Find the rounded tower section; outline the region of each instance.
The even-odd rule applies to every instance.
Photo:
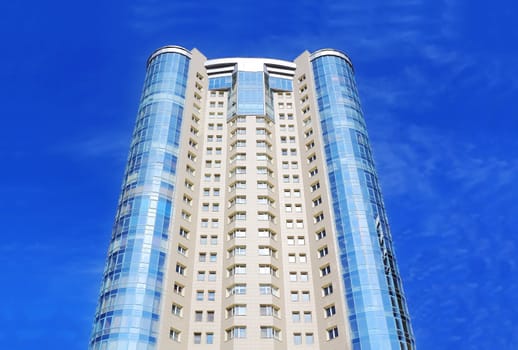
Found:
[[[156,349],[160,317],[159,310],[163,290],[164,268],[168,254],[169,236],[168,231],[172,218],[179,145],[179,135],[182,119],[190,56],[189,51],[177,46],[166,46],[154,52],[148,60],[146,76],[123,182],[111,238],[89,349]]]

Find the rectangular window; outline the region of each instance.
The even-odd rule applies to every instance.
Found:
[[[173,291],[177,294],[179,295],[183,295],[184,287],[184,286],[177,283],[174,283],[173,287]]]
[[[244,326],[235,326],[226,330],[226,336],[227,340],[233,339],[236,338],[236,339],[241,338],[246,338],[246,327]]]
[[[176,272],[181,275],[185,275],[185,273],[186,267],[184,265],[177,263],[176,266]]]
[[[324,308],[325,316],[326,317],[330,317],[336,314],[336,309],[335,305],[330,305]]]
[[[214,342],[214,333],[206,333],[206,344],[213,344]]]
[[[325,276],[330,274],[331,272],[331,270],[330,265],[326,265],[320,268],[321,274],[321,276]]]
[[[319,249],[318,250],[318,254],[319,258],[321,258],[327,255],[328,255],[329,251],[327,246],[325,246]]]
[[[201,344],[201,333],[194,333],[194,344]]]
[[[176,342],[180,342],[180,336],[181,332],[179,330],[172,328],[170,329],[170,333],[169,335],[170,339]]]
[[[195,312],[195,322],[201,322],[203,319],[203,311],[199,310],[198,310],[196,311]]]
[[[327,336],[328,340],[330,340],[334,339],[338,337],[338,329],[336,326],[327,330]]]
[[[327,296],[333,293],[333,285],[331,284],[329,284],[322,287],[322,292],[323,296]]]
[[[171,310],[172,314],[178,316],[182,316],[182,311],[183,307],[181,305],[173,303],[172,306]]]

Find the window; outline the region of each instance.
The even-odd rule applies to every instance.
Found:
[[[297,280],[297,273],[295,272],[290,272],[289,275],[289,280],[293,282],[296,282]]]
[[[338,329],[336,326],[327,330],[327,336],[328,340],[330,340],[334,339],[338,337]]]
[[[247,312],[247,308],[246,305],[232,305],[226,309],[227,311],[227,317],[242,316],[246,316]]]
[[[296,258],[295,254],[289,254],[288,257],[288,262],[290,263],[294,263],[296,262]]]
[[[294,340],[294,345],[298,345],[302,344],[302,337],[301,333],[294,333],[293,342]]]
[[[260,295],[270,295],[279,296],[279,289],[275,286],[271,284],[260,284],[259,287]]]
[[[187,256],[187,250],[189,250],[185,247],[181,245],[178,245],[177,248],[177,252],[185,256],[186,254]]]
[[[238,256],[245,256],[246,254],[246,246],[234,246],[234,247],[228,250],[228,253],[229,257]]]
[[[302,301],[309,301],[310,299],[310,292],[308,291],[304,291],[301,293],[302,299]]]
[[[290,294],[290,300],[294,302],[298,301],[299,299],[299,295],[298,291],[291,291]]]
[[[270,338],[279,339],[280,337],[280,330],[274,327],[268,326],[261,326],[261,338]]]
[[[313,207],[315,207],[321,204],[322,204],[322,199],[320,196],[318,197],[312,201],[313,205]]]
[[[246,327],[244,326],[235,326],[226,330],[226,336],[227,340],[233,339],[236,338],[246,338]]]
[[[276,239],[276,232],[272,231],[271,230],[262,228],[258,230],[258,237],[261,238],[269,238]]]
[[[206,333],[206,344],[213,344],[214,342],[214,333]]]
[[[208,300],[210,301],[214,301],[215,299],[215,291],[208,291]]]
[[[196,300],[199,301],[203,301],[204,297],[204,291],[202,290],[198,290],[196,293]]]
[[[184,287],[184,286],[177,283],[174,283],[173,288],[173,290],[176,294],[183,295]]]
[[[189,232],[187,229],[181,227],[179,231],[179,235],[185,238],[188,238]]]
[[[309,311],[305,311],[304,314],[304,322],[307,323],[308,323],[312,322],[312,313]]]
[[[215,318],[215,311],[207,311],[207,322],[214,322]]]
[[[314,337],[313,333],[307,333],[305,334],[306,340],[306,344],[309,345],[314,344]]]
[[[322,212],[320,213],[315,216],[314,217],[314,223],[316,223],[320,222],[324,220],[324,215]]]
[[[258,255],[263,256],[269,256],[276,257],[277,250],[269,246],[259,246]]]
[[[246,229],[240,228],[239,229],[235,229],[230,232],[229,233],[229,239],[240,238],[246,238]]]
[[[186,267],[184,265],[177,263],[176,265],[176,269],[175,269],[177,273],[181,275],[185,275],[185,273]]]
[[[326,237],[326,232],[325,230],[321,230],[317,232],[316,235],[317,240],[324,239],[322,238]]]
[[[205,262],[206,260],[206,253],[199,253],[199,262]]]
[[[229,296],[234,295],[245,295],[246,293],[246,288],[247,290],[246,284],[236,284],[226,289]]]
[[[295,323],[297,323],[301,321],[301,319],[300,312],[296,311],[295,311],[293,312],[292,313],[292,321]]]
[[[312,184],[311,187],[311,192],[313,192],[320,188],[320,183],[318,182],[316,182]]]
[[[277,270],[278,270],[275,266],[267,264],[260,264],[259,267],[259,274],[269,274],[273,276],[277,276]]]
[[[300,275],[300,281],[305,282],[307,282],[309,280],[309,276],[307,272],[301,272]]]
[[[241,274],[246,274],[246,264],[237,264],[235,265],[230,266],[232,267],[227,268],[228,274],[230,276]]]
[[[174,303],[173,302],[171,310],[172,314],[178,316],[182,316],[182,311],[183,307],[181,305]]]
[[[198,332],[194,333],[194,344],[201,344],[201,333],[196,333]]]
[[[217,260],[217,253],[210,253],[210,258],[209,256],[210,262],[216,262]]]
[[[321,274],[321,276],[325,276],[330,274],[331,272],[331,270],[330,265],[326,265],[320,268]]]
[[[179,330],[172,328],[171,327],[169,336],[173,341],[180,342],[180,336],[181,332]]]
[[[203,191],[203,196],[209,196],[210,194],[210,189],[208,188],[204,188]]]
[[[328,255],[328,248],[329,247],[325,246],[323,247],[318,250],[318,254],[319,258],[321,258],[327,255]]]
[[[197,274],[197,281],[204,281],[205,279],[205,271],[198,271]]]
[[[335,305],[330,305],[324,308],[325,313],[325,317],[330,317],[336,314],[336,309]]]
[[[297,239],[297,244],[300,245],[305,245],[305,240],[304,236],[298,236]]]
[[[209,271],[208,277],[208,281],[216,281],[216,276],[217,276],[215,271]]]
[[[299,262],[301,263],[305,263],[307,262],[307,258],[306,254],[299,254]]]
[[[312,168],[309,172],[309,176],[312,177],[318,174],[318,168]]]
[[[333,293],[333,285],[331,284],[329,284],[322,287],[322,292],[323,296],[325,296],[329,295]]]
[[[203,319],[203,311],[199,310],[198,310],[196,311],[195,312],[195,322],[201,322]]]
[[[279,308],[273,305],[266,304],[268,305],[260,305],[260,315],[263,316],[278,316],[278,314]]]

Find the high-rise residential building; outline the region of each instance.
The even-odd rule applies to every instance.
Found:
[[[112,234],[90,344],[91,349],[121,350],[186,349],[345,349],[361,350],[416,349],[406,304],[392,246],[392,241],[355,83],[352,63],[344,53],[331,49],[303,53],[292,62],[265,58],[238,58],[208,59],[196,49],[190,51],[178,46],[166,46],[154,52],[147,62],[147,71]]]

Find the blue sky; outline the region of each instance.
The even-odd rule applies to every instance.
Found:
[[[7,349],[83,349],[87,346],[115,209],[144,75],[146,57],[156,48],[170,43],[199,49],[209,58],[236,56],[262,56],[292,60],[303,51],[331,47],[346,51],[352,58],[397,251],[397,255],[419,349],[518,349],[518,258],[516,232],[518,187],[515,182],[518,167],[518,31],[515,22],[518,5],[510,0],[485,3],[464,0],[330,1],[234,1],[190,2],[153,0],[125,1],[45,1],[5,2],[0,5],[2,132],[0,140],[1,177],[0,188],[0,211],[3,223],[0,257],[4,287],[0,291],[0,348]]]

